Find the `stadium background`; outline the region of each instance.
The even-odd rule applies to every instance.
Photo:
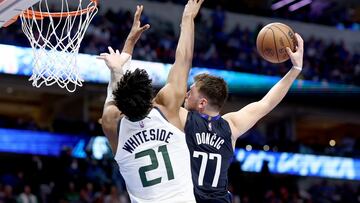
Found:
[[[236,110],[249,103],[260,99],[277,79],[285,74],[291,65],[287,63],[274,65],[266,62],[256,53],[255,39],[261,27],[270,22],[284,22],[305,38],[304,67],[300,79],[279,106],[236,142],[237,152],[229,172],[229,189],[234,195],[234,202],[340,202],[345,203],[360,202],[360,105],[360,2],[356,0],[320,0],[306,1],[296,0],[276,10],[271,9],[279,0],[257,0],[219,1],[207,0],[196,23],[196,45],[193,66],[230,77],[232,70],[244,75],[240,81],[230,81],[231,94],[223,112]],[[22,72],[13,69],[13,64],[29,64],[29,54],[10,63],[11,49],[5,45],[0,54],[0,140],[0,202],[21,202],[21,194],[30,187],[32,192],[40,202],[127,202],[126,190],[116,166],[109,155],[98,120],[101,115],[106,93],[106,83],[91,79],[74,93],[68,93],[56,86],[37,89],[31,86],[26,71]],[[168,64],[173,62],[178,35],[181,12],[186,1],[182,0],[120,0],[101,1],[100,10],[87,32],[80,51],[85,54],[96,55],[105,51],[108,45],[121,48],[132,22],[132,13],[136,4],[144,4],[145,10],[142,22],[151,24],[151,29],[142,37],[135,50],[133,58],[140,61],[158,62]],[[0,44],[17,46],[13,50],[24,51],[30,45],[21,30],[22,25],[18,22],[10,27],[0,29]],[[162,85],[161,76],[166,78],[166,71],[159,74],[154,80],[158,87]],[[300,2],[309,3],[293,11],[292,5]],[[92,65],[79,63],[80,68],[86,70]],[[94,78],[96,73],[90,72],[89,78]],[[104,72],[104,66],[98,66],[100,72]],[[257,83],[265,78],[264,83]]]

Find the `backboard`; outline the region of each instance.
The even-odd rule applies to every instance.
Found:
[[[7,22],[16,20],[18,15],[23,11],[28,8],[40,1],[41,0],[0,0],[0,28],[9,24]]]

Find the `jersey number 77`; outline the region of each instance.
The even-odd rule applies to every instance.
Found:
[[[201,164],[199,173],[198,178],[198,184],[199,186],[203,186],[203,181],[207,164],[208,160],[213,161],[211,160],[216,161],[216,165],[215,174],[212,183],[212,187],[217,187],[219,179],[220,174],[221,164],[222,158],[220,154],[210,153],[209,154],[204,152],[194,151],[193,156],[193,157],[197,158],[201,158]]]

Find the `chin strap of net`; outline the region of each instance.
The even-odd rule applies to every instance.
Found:
[[[82,6],[83,2],[80,0],[77,9],[71,11],[67,0],[61,0],[61,10],[55,13],[50,11],[48,0],[42,0],[37,4],[21,14],[22,27],[23,31],[29,40],[34,52],[34,62],[33,73],[29,80],[32,81],[32,85],[38,88],[44,84],[48,86],[52,85],[56,83],[62,88],[66,88],[69,92],[74,92],[78,86],[82,86],[83,80],[80,75],[79,68],[77,65],[77,56],[80,48],[80,44],[91,21],[97,12],[97,2],[92,0],[86,7]]]

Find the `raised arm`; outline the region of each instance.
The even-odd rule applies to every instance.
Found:
[[[296,52],[293,53],[288,47],[287,52],[291,59],[293,66],[290,70],[278,83],[274,85],[271,89],[260,101],[252,103],[246,106],[240,110],[236,112],[228,113],[222,117],[229,122],[232,132],[232,136],[233,144],[236,140],[236,139],[247,131],[259,120],[266,115],[273,109],[278,105],[285,96],[293,83],[302,70],[303,60],[303,54],[304,46],[303,40],[300,35],[296,34],[298,45]]]
[[[124,73],[124,69],[126,69],[130,66],[131,58],[135,45],[144,31],[150,28],[150,25],[147,24],[141,27],[140,17],[143,10],[143,6],[137,6],[136,12],[134,16],[134,21],[130,32],[125,42],[121,55],[119,50],[114,51],[110,46],[109,49],[109,53],[103,53],[96,58],[104,60],[110,71],[111,75],[107,90],[107,97],[104,105],[103,114],[101,120],[102,127],[105,134],[109,140],[112,149],[115,154],[117,146],[118,140],[117,129],[117,125],[121,117],[121,113],[115,105],[113,95],[113,91],[116,87],[117,82],[119,82],[122,77]]]
[[[160,107],[167,118],[171,121],[173,117],[178,117],[179,108],[182,104],[184,100],[187,89],[187,84],[189,71],[192,64],[193,53],[194,45],[194,19],[197,15],[202,4],[204,0],[189,0],[184,10],[182,17],[180,39],[179,37],[178,45],[176,51],[175,62],[172,67],[169,73],[167,82],[165,86],[161,89],[154,99],[154,103]]]

